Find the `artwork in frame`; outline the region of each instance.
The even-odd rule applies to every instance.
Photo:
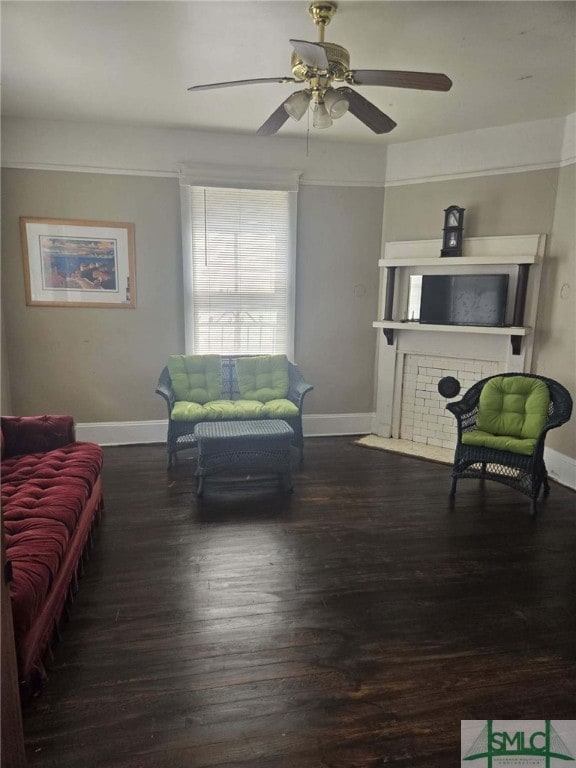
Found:
[[[26,297],[27,306],[52,306],[136,308],[135,285],[134,223],[20,217],[20,224]]]

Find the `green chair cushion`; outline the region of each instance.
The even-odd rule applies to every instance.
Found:
[[[263,411],[266,418],[278,418],[280,419],[298,416],[299,412],[298,407],[288,399],[282,398],[268,401],[263,406]]]
[[[210,401],[219,400],[222,396],[221,356],[217,355],[174,355],[169,357],[167,364],[176,400],[204,404]]]
[[[243,400],[258,401],[265,403],[274,400],[286,398],[289,388],[288,361],[286,355],[263,355],[236,359],[236,370],[240,395]]]
[[[476,427],[479,432],[492,435],[523,439],[537,439],[547,419],[550,398],[548,389],[545,383],[538,379],[523,376],[503,377],[498,376],[489,380],[484,386],[480,395]],[[524,449],[513,452],[525,453]]]
[[[474,430],[462,433],[462,443],[466,445],[488,448],[526,455],[532,455],[537,442],[537,438],[520,438],[493,434],[479,430]]]

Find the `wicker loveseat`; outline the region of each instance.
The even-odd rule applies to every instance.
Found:
[[[200,422],[270,419],[285,420],[294,430],[294,446],[299,449],[301,462],[303,458],[302,412],[304,397],[313,387],[305,381],[298,368],[283,355],[242,356],[238,355],[172,355],[159,378],[156,391],[166,402],[168,413],[167,451],[169,469],[177,452],[195,446],[194,427]]]

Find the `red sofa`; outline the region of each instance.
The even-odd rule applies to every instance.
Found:
[[[2,417],[1,497],[8,581],[12,609],[19,680],[23,692],[44,676],[43,659],[61,618],[69,591],[75,585],[79,564],[93,525],[103,506],[101,475],[103,460],[102,448],[95,444],[75,441],[74,418],[64,415],[33,417]]]

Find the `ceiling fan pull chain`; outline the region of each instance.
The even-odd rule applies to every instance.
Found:
[[[209,266],[208,265],[208,259],[207,236],[207,219],[206,196],[206,189],[204,186],[203,192],[204,214],[204,253],[205,267]]]

